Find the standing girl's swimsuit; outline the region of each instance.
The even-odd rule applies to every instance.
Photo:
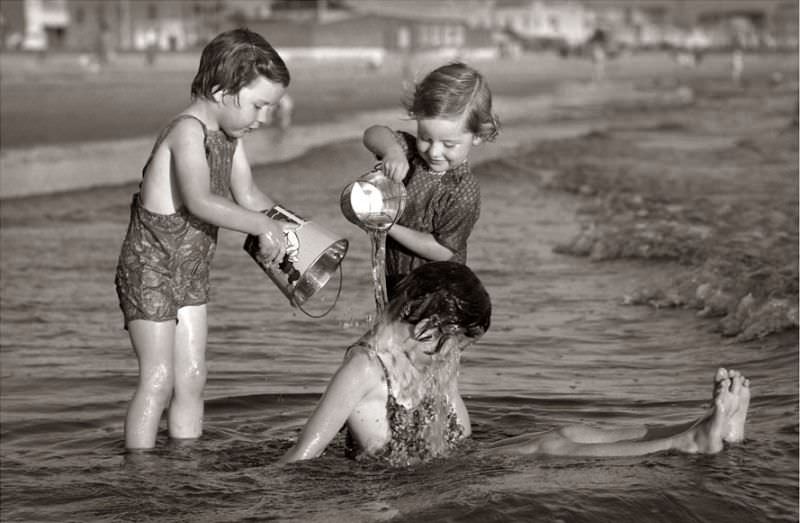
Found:
[[[115,283],[126,327],[131,320],[142,319],[153,321],[177,321],[177,310],[185,306],[206,304],[209,299],[209,269],[216,248],[218,227],[202,221],[192,215],[183,207],[168,215],[151,212],[142,205],[140,193],[136,193],[132,199],[130,221],[117,266]],[[230,197],[230,181],[232,161],[237,142],[222,131],[209,131],[203,122],[191,115],[180,115],[161,131],[143,170],[145,172],[157,149],[178,121],[184,118],[195,118],[203,127],[206,156],[210,171],[210,188],[212,193],[219,196]]]

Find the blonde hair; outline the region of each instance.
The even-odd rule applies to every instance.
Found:
[[[493,141],[499,133],[499,122],[497,116],[492,113],[492,95],[487,82],[478,71],[460,62],[455,62],[438,68],[428,74],[420,83],[416,84],[412,95],[404,104],[409,116],[414,119],[445,118],[455,119],[466,115],[465,124],[466,130],[486,141]]]

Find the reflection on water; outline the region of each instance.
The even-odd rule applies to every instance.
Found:
[[[357,143],[346,143],[315,152],[291,164],[263,169],[259,182],[271,195],[351,240],[340,302],[329,316],[315,321],[294,310],[242,250],[242,235],[223,232],[215,263],[208,352],[209,370],[204,438],[191,445],[170,444],[162,433],[156,451],[140,455],[123,454],[122,418],[136,382],[136,363],[124,331],[113,288],[113,269],[126,224],[130,187],[4,202],[0,237],[2,382],[2,519],[42,521],[262,521],[269,518],[290,521],[488,521],[642,521],[756,521],[797,519],[797,336],[792,333],[749,344],[729,343],[691,312],[620,306],[623,292],[669,268],[623,261],[599,264],[552,254],[553,245],[575,231],[572,199],[541,191],[532,180],[477,169],[483,187],[482,215],[470,244],[469,261],[494,298],[492,329],[462,356],[461,388],[473,421],[474,438],[452,458],[409,469],[389,469],[379,464],[344,460],[340,440],[321,459],[280,468],[273,463],[290,445],[348,346],[368,327],[374,310],[370,243],[361,230],[346,222],[338,210],[338,188],[363,167]],[[714,456],[657,455],[633,459],[596,459],[489,457],[481,452],[482,445],[509,435],[583,421],[601,426],[684,421],[708,408],[714,369],[719,364],[740,369],[753,378],[753,396],[746,443]]]

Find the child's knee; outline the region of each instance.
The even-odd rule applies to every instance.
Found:
[[[161,366],[142,373],[140,376],[140,388],[150,395],[162,400],[167,400],[172,393],[173,385],[173,375],[169,368],[165,366]]]
[[[207,376],[207,366],[203,363],[196,363],[182,370],[176,381],[176,388],[179,388],[183,392],[194,394],[201,394],[206,384]]]
[[[557,431],[561,436],[569,440],[576,441],[580,440],[587,430],[587,426],[580,424],[572,424],[561,427]]]
[[[541,438],[538,443],[538,452],[543,454],[552,455],[564,455],[570,453],[574,443],[564,432],[562,428],[561,429],[548,433]]]

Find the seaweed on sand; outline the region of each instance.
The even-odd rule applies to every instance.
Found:
[[[552,173],[543,184],[546,188],[573,192],[587,199],[580,212],[582,231],[557,247],[557,252],[586,257],[596,261],[627,258],[677,262],[682,270],[665,283],[634,290],[624,298],[625,303],[697,309],[700,316],[719,318],[720,333],[746,341],[798,326],[798,173],[797,126],[787,120],[796,102],[793,92],[763,92],[763,87],[753,86],[722,102],[719,98],[704,97],[702,90],[691,108],[648,111],[649,127],[626,111],[615,119],[612,111],[607,128],[581,137],[538,143],[518,159],[531,170]],[[760,102],[765,94],[770,97],[770,104]]]

